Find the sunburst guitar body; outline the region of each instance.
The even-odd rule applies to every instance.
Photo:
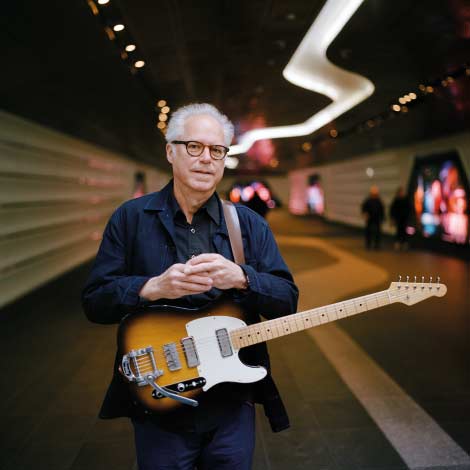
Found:
[[[121,369],[129,381],[132,393],[145,408],[156,413],[165,413],[183,405],[181,401],[164,395],[147,382],[146,378],[171,393],[194,400],[201,393],[222,382],[250,383],[263,379],[267,373],[265,368],[249,366],[242,363],[238,356],[238,349],[234,347],[229,337],[230,332],[247,326],[243,319],[243,312],[235,304],[221,300],[201,309],[194,310],[168,306],[128,316],[121,322],[118,333],[118,347],[122,356]],[[196,406],[198,401],[185,403]]]

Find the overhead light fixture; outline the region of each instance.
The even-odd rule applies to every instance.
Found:
[[[159,123],[158,121],[157,127],[160,129],[164,129],[166,127],[166,123],[162,121],[160,121]]]
[[[239,159],[234,157],[226,156],[224,163],[225,163],[225,167],[230,168],[228,169],[233,169],[237,168],[239,163]]]
[[[329,133],[332,138],[336,138],[338,135],[338,131],[335,129],[331,129],[329,132]]]
[[[136,48],[136,46],[134,44],[130,44],[126,46],[125,49],[128,52],[133,52]]]
[[[169,113],[170,109],[170,107],[166,106],[164,106],[161,108],[161,112],[165,114]]]
[[[392,106],[392,110],[396,112],[399,112],[401,110],[401,106],[400,106],[396,104],[395,104],[393,105]]]
[[[310,28],[283,71],[283,75],[287,80],[296,85],[318,93],[324,94],[331,98],[333,102],[312,116],[304,122],[292,125],[250,130],[240,136],[238,144],[231,147],[231,156],[246,152],[257,140],[309,135],[360,103],[373,93],[375,88],[371,81],[359,75],[340,68],[330,62],[326,56],[327,48],[332,42],[362,3],[364,0],[328,0]]]
[[[412,92],[411,94],[410,92],[408,96],[413,100],[417,98],[417,95],[416,94]]]
[[[164,100],[159,100],[157,104],[159,108],[160,107],[161,108],[165,106],[166,105],[166,101]]]
[[[105,5],[109,3],[109,0],[98,0],[98,4],[103,5]]]
[[[145,62],[143,60],[139,60],[135,62],[134,65],[135,68],[141,68],[145,66]]]
[[[117,24],[113,26],[113,30],[116,32],[119,32],[125,29],[125,26],[122,24]]]
[[[160,114],[159,115],[159,120],[162,121],[166,121],[168,118],[167,114],[162,113]]]
[[[405,98],[404,97],[400,97],[398,101],[399,101],[400,104],[405,104],[407,102]]]

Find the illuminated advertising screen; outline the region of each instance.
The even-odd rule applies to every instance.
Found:
[[[412,215],[408,229],[409,234],[421,236],[425,238],[461,245],[468,242],[469,199],[470,195],[468,181],[458,155],[455,151],[443,154],[416,158],[409,187],[409,193],[412,200]]]

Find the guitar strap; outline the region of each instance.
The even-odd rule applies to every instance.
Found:
[[[234,257],[234,261],[238,264],[245,264],[245,259],[242,240],[240,224],[237,212],[235,207],[231,201],[222,200],[222,204],[226,223],[229,235],[229,239]]]
[[[287,413],[275,383],[270,373],[266,377],[255,385],[255,401],[263,404],[265,413],[270,423],[272,431],[277,432],[284,430],[290,426]],[[239,218],[235,206],[230,201],[222,200],[224,215],[227,226],[231,246],[234,257],[234,261],[238,264],[245,264],[245,260]],[[254,362],[259,364],[259,360]]]

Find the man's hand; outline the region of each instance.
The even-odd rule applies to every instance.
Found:
[[[196,273],[190,273],[186,272],[186,265],[178,263],[173,265],[160,275],[152,278],[144,285],[139,294],[142,297],[151,301],[157,300],[161,298],[174,299],[187,295],[198,294],[205,292],[211,289],[214,284],[212,278],[204,270],[200,270]]]
[[[210,253],[206,253],[195,257],[189,260],[185,265],[184,272],[188,275],[202,275],[207,276],[212,279],[214,287],[224,290],[232,288],[241,289],[245,289],[249,286],[244,272],[240,266],[218,254]]]

